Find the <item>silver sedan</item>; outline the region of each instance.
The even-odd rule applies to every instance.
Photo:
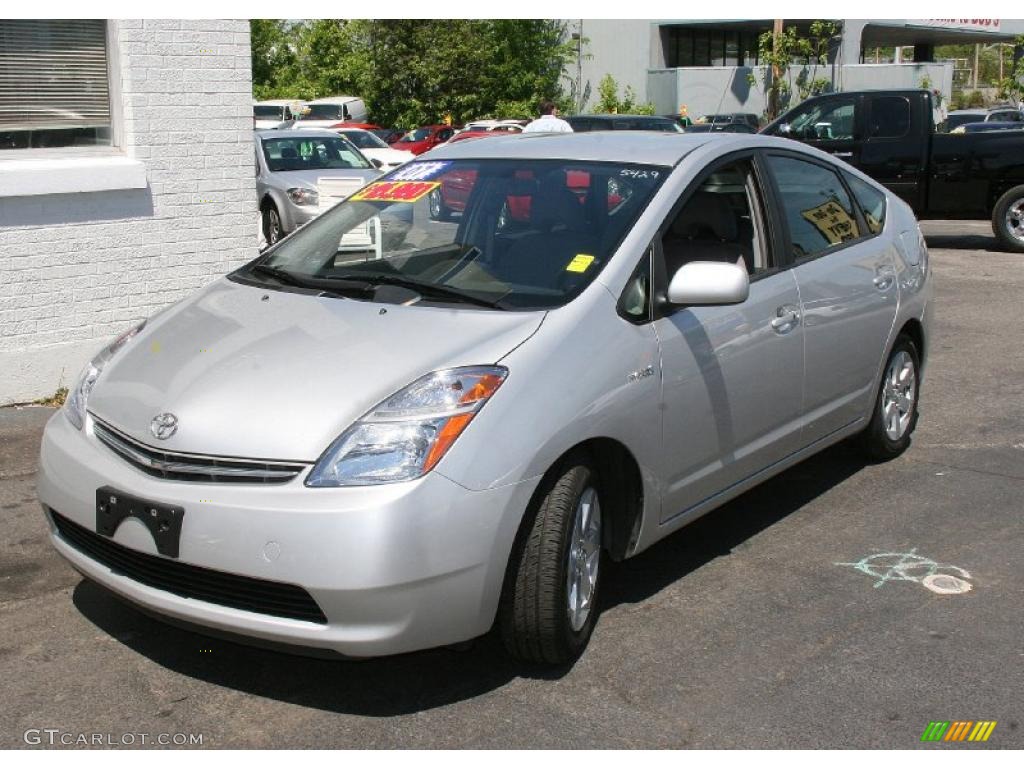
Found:
[[[343,200],[369,181],[381,175],[380,164],[368,159],[348,140],[334,132],[325,130],[280,129],[255,131],[257,197],[259,202],[264,237],[268,245],[272,245]]]
[[[897,196],[833,157],[787,140],[759,136],[608,133],[494,138],[445,146],[373,182],[245,266],[124,333],[96,355],[44,432],[38,487],[55,548],[83,574],[155,614],[243,636],[365,657],[458,643],[498,629],[510,654],[539,663],[564,664],[580,655],[597,623],[607,562],[632,557],[716,507],[829,445],[849,438],[875,459],[893,458],[908,448],[918,416],[919,387],[931,342],[932,291],[928,253],[912,212]],[[442,221],[430,215],[430,197],[441,198],[449,215]]]

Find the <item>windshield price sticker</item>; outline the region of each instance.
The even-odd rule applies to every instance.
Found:
[[[445,170],[451,163],[448,161],[433,161],[431,162],[416,162],[410,163],[392,173],[388,178],[397,181],[419,181],[433,178]]]
[[[586,271],[595,260],[594,256],[587,254],[577,254],[569,263],[566,267],[567,272],[582,273]]]
[[[412,203],[418,201],[433,190],[441,186],[441,182],[391,181],[371,183],[348,199],[354,201],[379,202],[399,202]]]

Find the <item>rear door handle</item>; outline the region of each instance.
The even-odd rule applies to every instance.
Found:
[[[799,324],[800,318],[799,310],[795,306],[789,305],[784,305],[777,308],[775,317],[770,322],[771,326],[775,332],[781,335],[790,332]]]

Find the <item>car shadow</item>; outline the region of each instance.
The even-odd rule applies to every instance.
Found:
[[[502,687],[515,678],[559,679],[572,668],[546,669],[513,661],[505,655],[494,631],[463,650],[440,649],[362,661],[334,658],[312,658],[259,648],[209,636],[158,621],[93,582],[84,580],[75,587],[72,601],[83,616],[102,631],[168,670],[216,685],[280,701],[331,712],[386,717],[414,713],[470,699]],[[634,558],[611,566],[605,580],[603,608],[645,600],[716,557],[726,555],[758,532],[779,521],[864,467],[866,462],[842,444],[817,455],[748,492]]]
[[[926,245],[930,249],[977,250],[998,252],[1002,249],[994,235],[968,234],[925,234]]]

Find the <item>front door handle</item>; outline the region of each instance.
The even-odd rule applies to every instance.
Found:
[[[792,305],[784,305],[777,308],[775,317],[771,320],[771,326],[775,332],[781,335],[790,332],[799,324],[800,318],[800,314],[798,308]]]
[[[834,157],[842,158],[853,157],[853,151],[837,151],[832,153]]]

